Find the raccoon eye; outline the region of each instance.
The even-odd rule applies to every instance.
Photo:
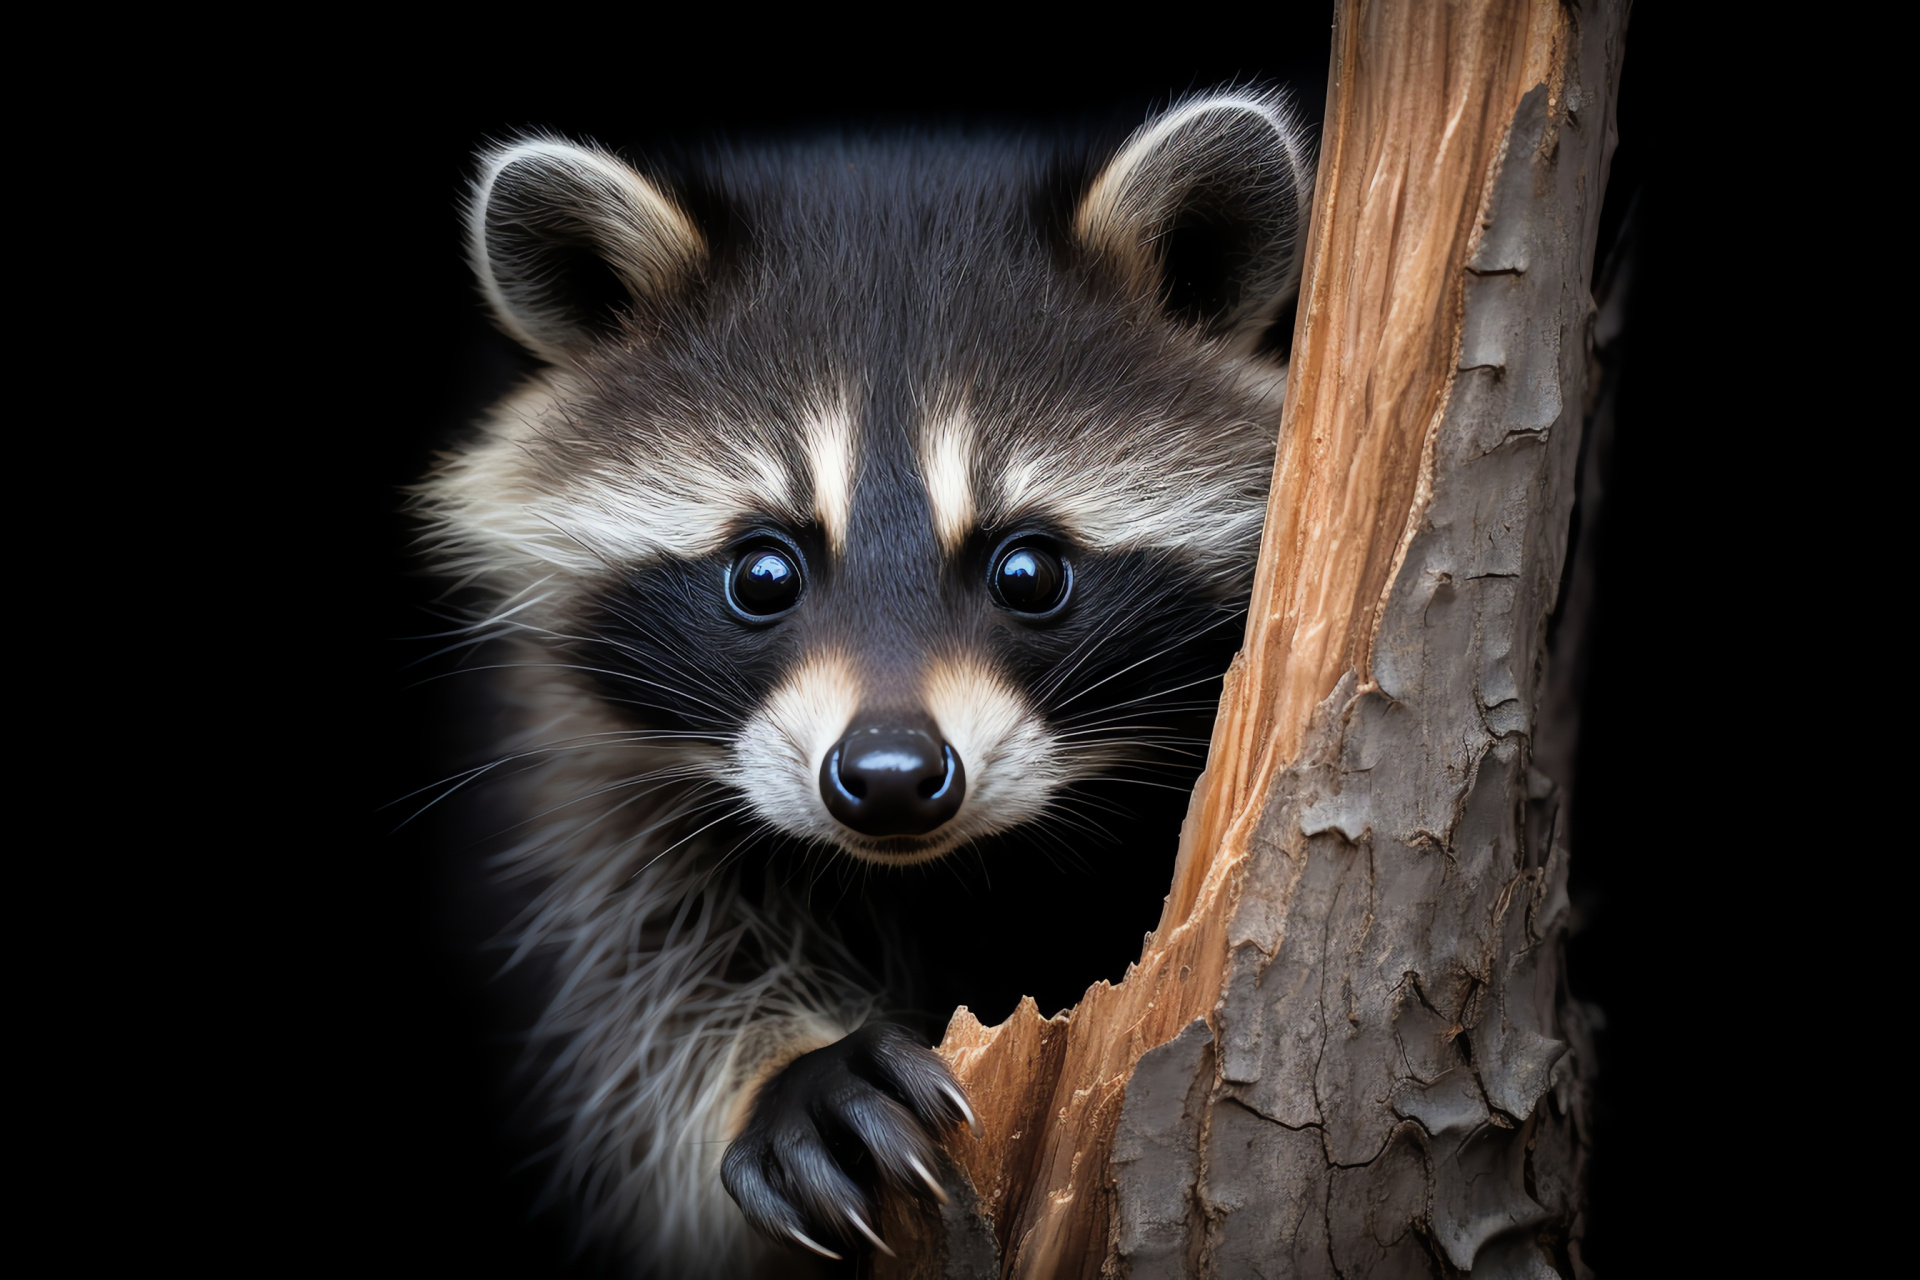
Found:
[[[1044,617],[1056,611],[1065,603],[1071,584],[1071,571],[1058,555],[1042,543],[1026,541],[1009,544],[997,554],[988,579],[992,594],[1002,606],[1014,612]]]
[[[731,602],[739,612],[755,620],[769,619],[790,610],[797,601],[803,584],[803,576],[796,557],[785,548],[774,546],[762,546],[748,549],[736,561],[729,578]]]

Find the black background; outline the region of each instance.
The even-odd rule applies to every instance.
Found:
[[[266,410],[211,447],[275,478],[267,499],[221,493],[250,535],[236,571],[267,603],[240,625],[281,639],[235,721],[263,746],[248,802],[229,807],[238,861],[206,876],[205,896],[235,904],[194,947],[210,980],[187,1002],[211,1042],[237,1045],[202,1068],[196,1099],[239,1116],[241,1160],[205,1185],[210,1195],[251,1206],[227,1231],[257,1261],[328,1255],[373,1271],[520,1277],[564,1270],[564,1242],[495,1138],[489,1046],[436,899],[435,850],[420,828],[396,832],[395,799],[433,780],[437,704],[406,667],[432,628],[399,509],[402,489],[512,375],[517,356],[486,324],[464,265],[457,207],[478,144],[533,125],[641,153],[656,139],[870,121],[973,123],[1134,118],[1186,90],[1236,81],[1286,82],[1316,120],[1324,100],[1329,32],[1323,6],[1205,29],[1117,34],[978,25],[931,40],[867,28],[772,31],[716,10],[713,30],[670,38],[638,21],[527,29],[476,42],[325,45],[338,64],[325,76],[256,87],[278,140],[245,217],[282,216],[289,233],[256,240],[231,275],[232,308],[266,378]],[[1725,1259],[1730,1245],[1676,1223],[1717,1216],[1688,1167],[1707,1153],[1723,1170],[1742,1126],[1734,1098],[1754,1017],[1724,970],[1761,937],[1748,878],[1727,874],[1724,822],[1761,708],[1698,684],[1713,662],[1736,665],[1767,575],[1755,539],[1728,515],[1734,504],[1766,499],[1747,483],[1745,452],[1764,453],[1786,410],[1757,401],[1730,456],[1727,388],[1759,383],[1766,357],[1713,322],[1713,286],[1745,253],[1736,209],[1767,181],[1759,171],[1700,149],[1701,91],[1683,89],[1689,45],[1648,5],[1630,29],[1605,232],[1637,192],[1638,266],[1629,312],[1575,817],[1571,986],[1604,1010],[1587,1259],[1610,1274],[1656,1274],[1688,1247]]]

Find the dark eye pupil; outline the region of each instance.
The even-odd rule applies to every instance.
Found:
[[[763,616],[781,612],[792,606],[799,593],[800,577],[797,567],[784,552],[762,549],[748,552],[738,563],[733,577],[733,591],[738,606],[749,614]]]
[[[1003,555],[994,572],[994,587],[1002,603],[1016,611],[1033,613],[1046,612],[1058,602],[1064,577],[1057,557],[1038,547],[1017,547]]]

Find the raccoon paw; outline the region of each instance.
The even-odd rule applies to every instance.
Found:
[[[834,1259],[864,1244],[892,1254],[874,1228],[882,1184],[922,1200],[946,1198],[934,1172],[937,1167],[936,1135],[944,1128],[965,1121],[978,1136],[979,1124],[961,1089],[943,1062],[897,1026],[874,1022],[831,1045],[799,1057],[761,1088],[741,1135],[730,1144],[722,1164],[722,1182],[749,1222],[766,1235]]]

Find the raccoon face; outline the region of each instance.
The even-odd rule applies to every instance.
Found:
[[[617,730],[670,745],[677,770],[724,786],[734,808],[769,829],[879,863],[919,862],[1055,812],[1077,785],[1173,761],[1172,786],[1191,782],[1243,615],[1269,480],[1285,369],[1255,349],[1296,282],[1294,237],[1312,178],[1298,133],[1271,99],[1227,94],[1184,104],[1144,128],[1088,178],[1034,148],[1004,143],[828,142],[806,151],[729,153],[657,182],[603,152],[532,138],[486,155],[469,214],[475,269],[500,325],[552,365],[497,409],[476,440],[446,460],[423,494],[442,568],[484,587],[504,620],[603,705]]]

